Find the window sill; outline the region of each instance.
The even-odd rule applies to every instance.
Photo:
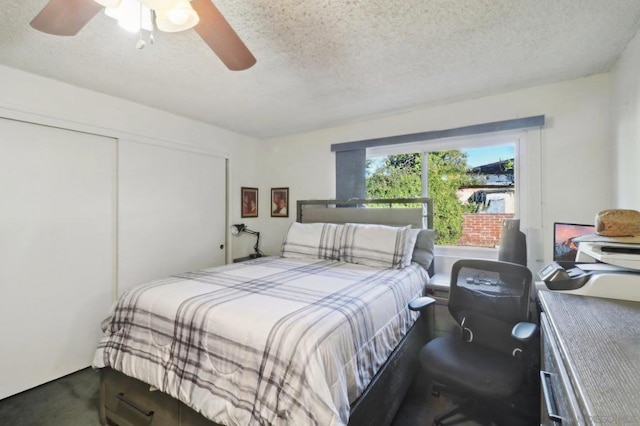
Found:
[[[462,246],[436,246],[434,251],[435,257],[435,274],[442,274],[447,275],[449,274],[454,263],[460,259],[476,258],[483,259],[498,259],[498,248],[489,248]]]

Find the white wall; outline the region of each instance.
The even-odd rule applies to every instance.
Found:
[[[263,176],[263,163],[259,154],[261,143],[255,139],[200,122],[120,99],[6,67],[0,65],[0,116],[110,136],[121,139],[172,145],[183,145],[191,149],[200,148],[218,153],[229,160],[229,223],[240,222],[240,186],[257,186]],[[244,256],[251,251],[253,240],[245,238],[229,238],[228,245],[231,257]],[[221,199],[220,214],[225,214],[226,203]],[[269,212],[266,203],[264,211]]]
[[[611,72],[612,90],[611,102],[612,122],[612,135],[614,158],[612,173],[615,177],[616,185],[614,190],[615,198],[614,206],[618,208],[624,208],[640,210],[640,68],[640,32],[627,46]]]
[[[185,143],[217,151],[230,159],[229,194],[230,223],[242,223],[262,233],[262,248],[269,254],[277,253],[288,224],[295,219],[295,203],[296,199],[335,198],[335,156],[330,150],[330,144],[380,137],[443,129],[542,114],[548,118],[542,134],[542,153],[530,156],[529,168],[541,170],[542,200],[529,207],[533,229],[524,230],[542,242],[531,254],[547,261],[551,254],[551,225],[553,221],[591,222],[598,211],[613,206],[616,177],[610,172],[614,159],[610,142],[610,101],[609,74],[604,74],[398,114],[353,124],[264,141],[260,141],[206,124],[91,91],[5,67],[0,66],[0,115],[31,120],[35,117],[50,124],[86,129],[122,138],[148,139],[176,143]],[[640,97],[637,92],[638,47],[620,62],[615,88],[626,95],[635,92],[632,116],[636,117]],[[626,145],[618,142],[618,181],[638,182],[635,178],[640,172],[629,158],[638,158],[633,138],[625,136]],[[270,187],[290,187],[290,212],[288,219],[270,217]],[[240,186],[259,187],[259,218],[240,219]],[[248,255],[255,240],[250,234],[230,239],[232,258]],[[619,203],[629,204],[640,197],[637,186],[635,196],[618,194]],[[628,120],[624,120],[623,130],[630,133]],[[615,107],[628,104],[617,99]],[[636,136],[639,128],[636,124],[632,133]],[[615,122],[621,128],[621,119]]]
[[[264,143],[267,150],[265,158],[267,164],[264,181],[267,187],[289,187],[289,218],[269,218],[268,232],[263,235],[264,242],[263,249],[269,254],[277,254],[289,224],[296,219],[295,200],[312,199],[335,199],[335,158],[334,153],[330,151],[330,144],[336,140],[324,135],[323,131],[291,136],[290,138],[276,139]]]
[[[612,207],[613,176],[610,172],[612,157],[609,139],[609,74],[600,74],[589,77],[515,91],[503,94],[417,110],[354,124],[269,140],[267,161],[271,164],[265,180],[273,186],[291,186],[291,203],[298,199],[331,198],[335,197],[335,156],[330,150],[331,143],[345,142],[450,128],[544,114],[548,122],[541,133],[542,150],[528,156],[530,169],[542,171],[538,185],[542,187],[542,200],[528,205],[532,229],[522,229],[533,239],[539,240],[542,244],[535,244],[529,257],[541,262],[551,259],[552,250],[551,231],[553,221],[566,221],[590,224],[599,210]],[[276,251],[289,221],[274,219],[264,246],[267,251]],[[528,132],[527,140],[534,140],[541,135],[537,132]],[[290,221],[296,217],[292,209]]]

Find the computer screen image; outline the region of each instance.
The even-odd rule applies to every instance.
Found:
[[[577,244],[573,241],[576,237],[593,234],[595,233],[595,225],[578,224],[557,222],[554,225],[554,249],[553,260],[562,265],[572,266],[575,262],[578,248]]]

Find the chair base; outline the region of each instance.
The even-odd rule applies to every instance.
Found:
[[[484,425],[509,426],[539,426],[539,401],[519,392],[507,400],[480,400],[465,396],[439,384],[434,384],[431,388],[431,394],[436,397],[443,395],[453,401],[455,405],[446,411],[438,414],[433,419],[433,426],[449,426],[459,424],[466,424],[470,419]]]
[[[443,420],[444,421],[463,412],[464,411],[474,405],[472,400],[466,399],[457,405],[453,407],[447,411],[436,416],[433,420],[433,426],[444,426]]]

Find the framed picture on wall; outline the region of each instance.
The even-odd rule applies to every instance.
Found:
[[[258,189],[256,188],[242,187],[241,190],[241,218],[250,217],[258,217]]]
[[[289,188],[271,188],[271,217],[289,217]]]

